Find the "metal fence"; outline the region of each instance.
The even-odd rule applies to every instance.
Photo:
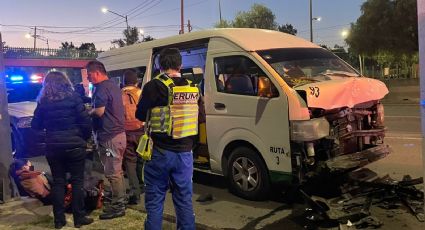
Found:
[[[419,76],[419,68],[418,64],[414,64],[414,65],[406,67],[390,68],[391,67],[381,68],[372,66],[367,66],[365,67],[363,75],[370,77],[382,79],[417,79]]]
[[[36,58],[45,59],[96,59],[100,51],[85,50],[71,49],[57,49],[37,48],[35,49],[31,48],[9,47],[4,47],[4,57],[14,59],[38,59]]]

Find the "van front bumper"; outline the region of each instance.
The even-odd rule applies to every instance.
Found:
[[[367,149],[363,151],[350,154],[341,155],[326,161],[325,163],[332,173],[333,172],[353,170],[364,166],[387,156],[391,151],[390,147],[387,145],[380,145]]]

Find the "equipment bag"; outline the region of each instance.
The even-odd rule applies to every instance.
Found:
[[[139,141],[138,146],[136,150],[141,158],[146,161],[147,161],[151,160],[153,145],[152,139],[151,139],[147,133],[145,133],[145,134],[141,136]]]

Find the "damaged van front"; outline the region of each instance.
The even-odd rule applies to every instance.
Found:
[[[298,104],[300,108],[289,110],[292,171],[302,181],[305,175],[312,175],[326,167],[330,171],[345,171],[352,170],[384,157],[390,152],[388,146],[384,144],[385,129],[384,122],[384,108],[380,100],[388,93],[388,89],[383,82],[362,76],[354,69],[334,54],[322,48],[284,48],[260,51],[256,51],[292,89],[294,96],[288,95],[288,104]]]

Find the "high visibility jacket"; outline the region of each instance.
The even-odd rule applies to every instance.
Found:
[[[128,131],[139,130],[143,128],[143,123],[135,117],[135,115],[137,108],[137,104],[139,100],[141,94],[141,90],[137,87],[133,86],[127,86],[122,89],[122,96],[124,108],[125,121],[124,126],[125,124],[125,130]]]
[[[161,74],[154,78],[161,81],[168,89],[168,106],[158,106],[151,109],[149,120],[150,132],[159,133],[166,133],[174,139],[177,139],[190,136],[197,135],[198,131],[198,109],[199,89],[188,80],[188,84],[183,86],[176,86],[171,78],[164,74]]]

